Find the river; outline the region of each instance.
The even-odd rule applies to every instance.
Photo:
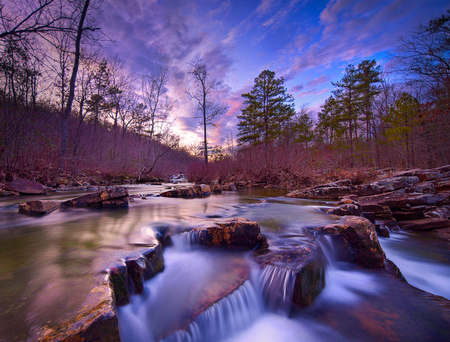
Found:
[[[0,200],[0,308],[0,341],[16,341],[33,340],[41,327],[48,323],[55,324],[74,317],[89,292],[105,275],[105,270],[141,248],[154,242],[155,232],[164,227],[177,232],[220,218],[242,216],[259,222],[265,235],[295,241],[312,239],[304,227],[332,222],[338,218],[321,212],[329,203],[285,198],[280,190],[255,188],[192,200],[148,196],[146,200],[136,199],[129,208],[104,210],[77,208],[60,209],[45,216],[36,217],[18,214],[17,205],[29,198],[9,198]],[[214,312],[207,311],[200,315],[187,331],[176,332],[164,339],[170,341],[323,341],[437,340],[449,337],[446,318],[440,312],[438,303],[426,293],[412,288],[386,272],[363,269],[353,265],[332,260],[332,246],[323,245],[330,257],[326,273],[326,287],[310,307],[301,309],[290,305],[286,299],[289,295],[289,275],[272,273],[269,278],[285,280],[283,300],[272,300],[273,295],[264,290],[268,276],[256,266],[248,254],[207,251],[192,246],[180,236],[175,236],[173,245],[165,250],[165,271],[146,282],[144,294],[132,297],[131,304],[118,309],[122,341],[153,340],[162,325],[175,319],[181,311],[181,303],[189,306],[189,300],[216,281],[225,271],[234,272],[230,265],[249,268],[251,276],[240,289],[217,304]],[[380,239],[388,257],[397,263],[408,281],[426,291],[449,298],[450,278],[450,261],[448,244],[438,239],[411,233],[393,233],[391,239]],[[164,186],[134,186],[129,188],[131,194],[144,193],[158,194]],[[60,192],[47,195],[46,199],[69,199],[80,194]]]

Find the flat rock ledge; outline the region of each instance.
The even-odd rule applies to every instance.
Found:
[[[34,201],[30,201],[22,204],[19,204],[18,209],[19,207],[19,213],[38,214],[45,214],[57,209],[58,208],[62,205],[62,201],[42,200],[38,200]]]
[[[128,189],[123,187],[114,187],[112,188],[91,193],[85,195],[74,199],[63,202],[63,205],[67,207],[102,207],[106,208],[121,207],[128,207],[129,203],[129,196]]]
[[[328,213],[341,216],[352,215],[365,217],[376,225],[378,236],[389,237],[389,230],[396,230],[400,229],[418,231],[430,231],[450,241],[449,229],[450,225],[450,165],[438,168],[425,170],[421,169],[410,170],[393,174],[386,178],[378,180],[369,184],[355,185],[349,180],[339,181],[301,190],[291,191],[287,197],[328,200],[339,200],[338,207],[326,210]]]
[[[47,188],[43,185],[35,181],[25,179],[21,178],[17,178],[11,182],[5,184],[4,189],[8,191],[17,192],[23,195],[43,195],[47,194]]]

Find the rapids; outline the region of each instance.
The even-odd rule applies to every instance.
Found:
[[[450,340],[449,318],[444,315],[439,298],[412,287],[385,271],[367,269],[334,260],[333,244],[324,237],[313,238],[306,230],[308,226],[333,222],[338,218],[324,213],[319,209],[330,204],[281,197],[282,190],[250,189],[192,200],[148,196],[131,203],[128,209],[102,210],[74,208],[58,210],[48,215],[35,217],[17,214],[17,205],[28,198],[0,199],[0,308],[0,341],[35,340],[39,329],[46,323],[56,324],[74,317],[82,305],[87,294],[105,274],[104,270],[129,256],[138,253],[155,241],[156,236],[168,230],[173,233],[173,245],[164,250],[165,270],[145,283],[144,294],[131,296],[131,303],[117,309],[122,341],[212,341],[216,342],[273,341],[438,341]],[[327,257],[326,286],[310,307],[300,308],[290,304],[294,277],[288,270],[269,266],[261,269],[246,252],[209,251],[198,247],[195,235],[182,232],[202,223],[235,216],[242,216],[259,222],[268,240],[285,239],[294,245],[299,241],[317,240]],[[396,263],[408,281],[420,289],[448,298],[450,285],[450,262],[448,242],[416,233],[392,232],[391,239],[380,239],[388,258]],[[209,307],[204,307],[204,296],[221,294],[223,284],[242,281],[242,284]],[[157,193],[165,187],[130,187],[130,193]],[[44,198],[66,199],[80,195],[73,193],[55,193]]]

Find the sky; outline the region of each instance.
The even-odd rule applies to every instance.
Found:
[[[297,110],[306,105],[315,114],[333,89],[332,83],[341,79],[346,66],[351,63],[356,65],[365,59],[376,59],[383,69],[389,61],[387,53],[394,50],[400,36],[408,37],[413,29],[420,23],[425,24],[431,19],[442,15],[450,6],[448,1],[436,0],[224,0],[104,0],[99,21],[102,31],[117,42],[108,48],[110,54],[116,55],[123,60],[128,72],[137,75],[156,75],[163,66],[168,68],[169,81],[167,85],[168,93],[176,102],[171,115],[176,119],[173,125],[173,131],[180,136],[183,144],[190,145],[201,142],[203,134],[194,102],[190,101],[185,92],[193,88],[189,72],[189,62],[198,57],[203,59],[212,78],[221,81],[221,87],[214,91],[214,98],[229,106],[227,112],[217,120],[217,127],[208,127],[208,143],[221,146],[231,137],[236,140],[238,115],[243,107],[242,94],[250,91],[257,76],[265,69],[276,71],[276,77],[284,77],[287,91],[294,96]]]

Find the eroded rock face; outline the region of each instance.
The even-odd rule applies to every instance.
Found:
[[[63,203],[65,206],[76,207],[103,206],[104,203],[106,207],[113,207],[117,206],[119,207],[128,206],[129,200],[129,196],[128,189],[121,187],[115,187],[110,189],[99,191],[92,193],[70,200],[66,201]]]
[[[254,252],[255,260],[262,265],[269,265],[277,267],[284,268],[291,270],[296,274],[293,297],[293,302],[300,306],[310,305],[315,297],[321,292],[325,285],[325,263],[322,251],[316,244],[307,242],[301,242],[295,246],[284,240],[272,242],[269,245],[263,246]]]
[[[259,223],[251,221],[245,218],[238,217],[215,222],[215,224],[194,228],[193,232],[199,234],[199,242],[203,245],[207,245],[220,246],[230,248],[254,248],[261,240],[261,232]]]
[[[46,200],[38,200],[36,201],[31,201],[21,204],[19,204],[19,213],[43,214],[47,213],[56,209],[60,207],[62,203],[62,202],[58,201]]]
[[[125,264],[113,266],[109,271],[109,278],[114,292],[115,302],[117,306],[120,306],[128,304],[130,299],[130,293],[142,293],[143,289],[143,282],[153,277],[164,269],[164,264],[163,253],[161,245],[156,245],[147,250],[140,256],[129,258],[125,261]]]
[[[5,185],[4,189],[10,191],[19,192],[20,194],[27,195],[43,195],[47,194],[47,190],[45,186],[37,182],[25,179],[19,178],[18,178],[13,181],[5,184]]]
[[[336,224],[332,224],[322,227],[316,227],[312,229],[320,234],[329,235],[339,235],[345,240],[345,245],[340,247],[346,247],[348,250],[345,261],[354,262],[366,267],[370,267],[379,268],[384,267],[385,261],[385,254],[380,245],[377,235],[375,226],[368,220],[366,218],[354,216],[345,216]]]

